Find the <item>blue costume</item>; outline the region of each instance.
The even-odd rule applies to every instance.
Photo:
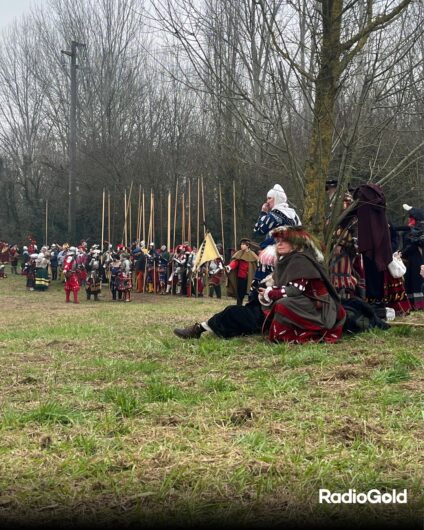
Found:
[[[294,209],[289,207],[287,201],[287,197],[283,189],[280,185],[276,184],[267,194],[267,199],[274,198],[274,205],[270,212],[262,211],[261,212],[253,230],[256,233],[266,236],[264,240],[260,243],[260,247],[263,252],[269,245],[274,245],[275,241],[271,234],[272,231],[281,226],[297,226],[301,225],[300,219]],[[274,267],[267,263],[262,263],[260,259],[251,288],[249,297],[255,293],[260,282],[267,276],[273,272]]]

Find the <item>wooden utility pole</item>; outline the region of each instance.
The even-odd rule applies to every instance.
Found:
[[[71,89],[70,100],[69,142],[68,146],[69,156],[68,199],[68,237],[70,241],[74,241],[76,236],[76,151],[77,136],[76,131],[77,92],[77,51],[78,47],[85,47],[85,44],[74,41],[71,41],[71,51],[61,50],[61,53],[67,55],[71,58],[70,77],[70,91]]]

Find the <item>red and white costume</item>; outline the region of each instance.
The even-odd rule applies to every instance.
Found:
[[[74,298],[74,303],[78,303],[78,293],[80,286],[78,280],[77,269],[77,265],[75,255],[75,251],[71,247],[64,261],[63,271],[66,279],[64,288],[66,295],[66,302],[70,302],[70,294],[72,290]]]

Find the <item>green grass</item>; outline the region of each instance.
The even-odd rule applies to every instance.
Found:
[[[205,333],[199,341],[180,341],[171,329],[204,320],[233,301],[135,295],[132,304],[112,303],[106,288],[100,303],[65,304],[62,286],[56,283],[45,293],[25,292],[23,277],[9,277],[0,283],[0,305],[8,310],[0,312],[0,521],[49,523],[55,520],[105,524],[196,524],[213,521],[217,525],[258,523],[283,526],[287,521],[302,524],[351,518],[359,524],[367,518],[392,522],[402,518],[418,520],[424,508],[422,461],[423,450],[424,328],[409,326],[410,322],[424,323],[424,315],[417,314],[405,319],[405,324],[385,332],[378,330],[347,338],[335,345],[311,344],[300,346],[269,343],[259,335],[225,341]],[[328,506],[318,505],[318,489],[323,486],[333,491],[408,488],[408,506],[371,507]]]

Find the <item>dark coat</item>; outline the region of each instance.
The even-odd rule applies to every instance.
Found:
[[[377,270],[380,272],[384,271],[393,258],[392,254],[389,227],[386,212],[386,203],[383,190],[377,184],[366,184],[358,187],[354,192],[353,198],[358,201],[357,211],[358,223],[358,249],[361,254],[375,262]]]

